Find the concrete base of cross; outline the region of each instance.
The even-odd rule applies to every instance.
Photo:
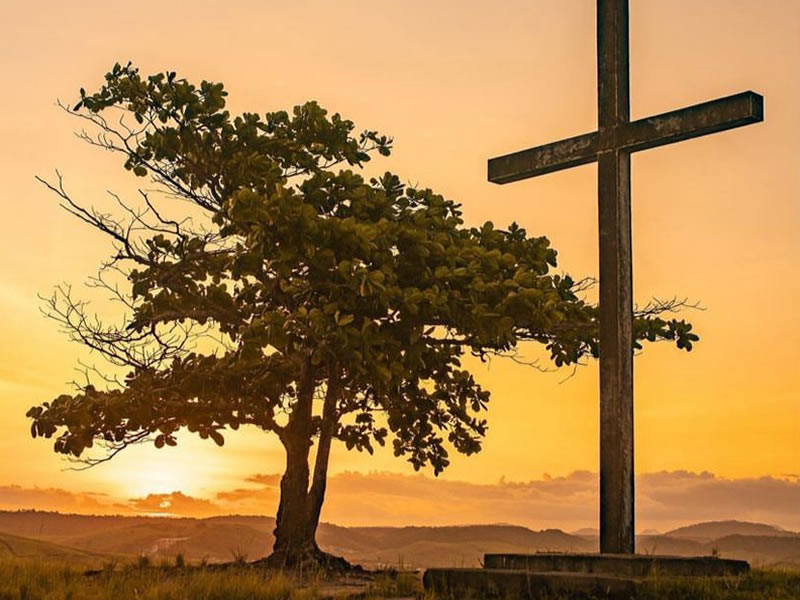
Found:
[[[508,598],[531,599],[554,596],[565,597],[630,598],[635,598],[637,589],[645,580],[661,577],[716,577],[743,574],[750,570],[747,562],[713,557],[682,557],[650,555],[580,554],[543,553],[539,554],[485,554],[484,568],[448,569],[427,569],[423,579],[425,589],[434,592],[439,598]]]

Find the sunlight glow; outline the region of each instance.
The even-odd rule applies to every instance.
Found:
[[[172,492],[179,491],[186,493],[191,493],[196,490],[197,486],[190,470],[176,462],[159,461],[157,457],[135,470],[135,472],[129,471],[124,474],[125,478],[120,483],[120,487],[126,490],[128,496],[132,498],[144,497],[150,494],[168,494]],[[171,503],[168,499],[161,503],[160,508],[168,509]]]

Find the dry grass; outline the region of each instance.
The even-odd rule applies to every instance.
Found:
[[[134,560],[124,564],[109,562],[89,576],[85,574],[85,565],[59,561],[2,557],[0,561],[0,600],[289,600],[321,600],[335,593],[337,598],[348,587],[336,582],[332,583],[313,578],[301,581],[282,573],[243,565],[233,565],[225,569],[187,566],[179,559],[168,566],[155,567],[145,560]],[[372,583],[350,588],[363,600],[413,595],[420,590],[417,577],[404,575],[397,576],[377,575]]]
[[[800,574],[797,570],[755,569],[746,575],[717,578],[665,578],[652,580],[642,587],[636,600],[800,600]]]
[[[665,577],[655,576],[640,584],[631,598],[625,598],[621,600],[800,600],[800,570],[756,569],[745,575],[725,577]],[[551,593],[541,600],[601,600],[607,596],[575,591]],[[460,593],[453,597],[437,597],[437,600],[490,600],[479,594],[466,594]],[[517,594],[509,596],[493,596],[491,600],[520,600]]]
[[[2,557],[0,561],[0,600],[315,600],[322,600],[336,593],[336,598],[346,598],[348,594],[340,595],[347,586],[315,578],[299,580],[282,573],[240,565],[232,565],[225,569],[187,566],[179,557],[168,566],[153,566],[147,561],[109,562],[91,576],[84,575],[86,566],[80,563],[49,560]],[[694,579],[656,578],[640,587],[635,600],[800,600],[800,571],[756,570],[747,575],[724,578],[698,578]],[[374,575],[370,584],[349,590],[360,600],[419,597],[421,593],[420,583],[415,573],[388,573]],[[428,595],[427,600],[437,600]]]
[[[5,559],[0,562],[0,600],[110,600],[114,599],[169,600],[205,599],[210,600],[302,600],[319,597],[312,588],[303,588],[282,574],[249,569],[232,569],[214,572],[201,569],[156,568],[133,565],[118,566],[110,563],[98,575],[85,576],[83,570],[66,564],[17,559]]]

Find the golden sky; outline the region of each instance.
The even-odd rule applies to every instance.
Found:
[[[282,451],[274,438],[248,430],[228,436],[225,448],[186,436],[176,449],[134,448],[111,463],[83,473],[68,472],[46,442],[29,438],[26,408],[67,390],[77,358],[87,356],[38,313],[37,295],[64,281],[80,285],[108,252],[107,241],[64,213],[33,176],[60,169],[71,192],[82,201],[108,207],[106,189],[131,196],[138,182],[124,172],[118,159],[85,146],[72,135],[78,124],[54,106],[55,99],[75,100],[79,86],[95,89],[112,63],[131,59],[146,72],[171,69],[188,78],[225,82],[232,112],[282,110],[311,98],[355,121],[359,128],[374,128],[395,137],[395,154],[375,165],[460,201],[470,225],[491,219],[500,227],[516,220],[533,234],[549,236],[560,255],[560,267],[580,277],[597,273],[596,166],[589,165],[506,186],[486,183],[486,158],[596,129],[595,16],[592,0],[340,2],[16,2],[3,9],[0,49],[4,88],[0,101],[0,174],[3,180],[0,249],[0,484],[106,492],[123,499],[179,491],[206,499],[238,487],[250,476],[282,470]],[[633,155],[634,282],[637,301],[676,295],[700,301],[707,310],[689,314],[703,340],[690,355],[664,345],[647,349],[635,362],[636,471],[709,471],[731,480],[800,473],[800,104],[800,3],[792,0],[631,0],[631,113],[638,118],[750,89],[765,96],[765,122]],[[499,359],[475,371],[493,394],[484,451],[475,457],[457,457],[441,478],[473,484],[536,480],[598,469],[597,365],[586,366],[562,384],[568,372],[546,374]],[[386,451],[364,456],[338,449],[332,454],[331,473],[413,470]]]

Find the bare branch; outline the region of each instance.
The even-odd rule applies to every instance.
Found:
[[[100,445],[106,448],[106,454],[101,457],[91,457],[89,456],[76,458],[72,457],[67,457],[66,461],[79,466],[69,467],[62,470],[67,471],[84,471],[92,468],[111,460],[124,449],[130,446],[145,443],[151,441],[151,432],[147,431],[143,431],[127,436],[122,442],[108,442],[104,440],[100,440]]]

